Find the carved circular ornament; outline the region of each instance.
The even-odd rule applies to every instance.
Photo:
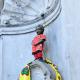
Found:
[[[0,27],[2,32],[0,32],[0,34],[19,34],[32,32],[36,29],[34,28],[40,24],[44,25],[45,26],[46,26],[57,18],[60,13],[61,9],[61,7],[60,0],[9,0],[11,1],[6,0],[4,3],[4,7],[1,14],[1,23]]]

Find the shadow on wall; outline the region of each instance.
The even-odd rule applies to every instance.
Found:
[[[0,0],[0,13],[2,9],[4,4],[4,0]]]

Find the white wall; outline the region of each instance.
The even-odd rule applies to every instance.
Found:
[[[80,17],[79,19],[80,13],[79,9],[80,7],[80,1],[78,0],[65,0],[67,1],[62,0],[62,8],[63,6],[62,14],[63,20],[62,19],[63,23],[63,24],[65,31],[64,35],[65,34],[66,34],[65,37],[65,41],[66,45],[64,46],[66,46],[65,50],[66,48],[65,55],[66,53],[66,58],[69,62],[69,68],[70,66],[69,70],[70,74],[68,75],[70,75],[70,79],[68,80],[79,80],[80,78],[80,69],[79,71],[80,65]]]
[[[2,74],[2,37],[0,35],[0,80],[1,80],[2,76],[1,78]]]

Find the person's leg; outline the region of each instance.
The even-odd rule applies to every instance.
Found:
[[[55,71],[53,71],[53,70],[49,64],[45,63],[44,63],[47,68],[49,69],[50,73],[50,75],[51,79],[55,79],[56,77]]]

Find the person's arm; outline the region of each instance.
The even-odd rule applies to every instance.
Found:
[[[39,42],[34,45],[36,46],[40,44],[43,44],[46,40],[46,36],[44,35],[40,35],[40,38]]]
[[[37,44],[34,45],[36,46],[45,42],[45,39],[40,40]]]

